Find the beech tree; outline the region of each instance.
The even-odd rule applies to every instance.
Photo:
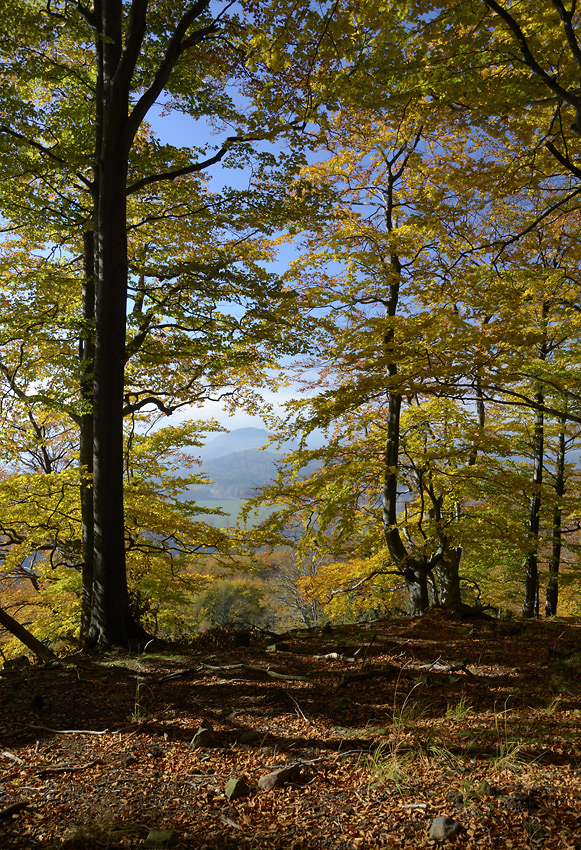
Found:
[[[312,64],[322,51],[334,10],[330,7],[320,15],[303,5],[287,15],[274,8],[250,9],[245,22],[226,5],[203,0],[177,7],[161,2],[107,0],[91,6],[80,3],[44,6],[31,2],[18,4],[20,26],[14,36],[6,35],[4,42],[9,91],[4,93],[4,150],[16,149],[42,161],[45,169],[25,184],[28,197],[50,176],[58,190],[52,206],[58,208],[71,192],[58,189],[72,182],[84,195],[77,218],[85,232],[85,325],[88,330],[84,344],[85,405],[93,410],[90,419],[93,461],[91,498],[94,560],[92,566],[89,643],[122,643],[142,632],[130,613],[127,595],[123,521],[123,413],[126,400],[126,330],[130,268],[127,237],[132,225],[127,198],[152,198],[153,188],[169,186],[224,160],[235,166],[249,153],[249,143],[301,125],[308,117],[312,97],[309,93]],[[142,142],[147,113],[160,101],[200,120],[211,119],[234,128],[206,153],[201,147],[180,150]],[[138,295],[133,315],[138,325],[130,347],[139,348],[152,319],[140,311],[143,303]],[[67,109],[72,101],[78,110],[70,130],[64,133],[55,118],[62,117],[65,92]],[[230,98],[228,83],[246,90],[246,115]],[[31,67],[26,54],[27,41],[39,45],[42,61]],[[32,88],[9,76],[9,68],[24,63],[23,80],[33,83]],[[204,264],[210,281],[216,272],[215,261]],[[131,403],[141,408],[147,401],[143,395]],[[24,101],[26,106],[16,114],[13,104]],[[227,290],[217,294],[219,299],[233,297]],[[89,466],[88,452],[81,450],[85,464]]]
[[[477,563],[472,551],[510,540],[520,564],[518,579],[526,587],[525,606],[538,597],[544,418],[577,415],[570,394],[579,373],[578,357],[576,216],[555,211],[550,222],[510,242],[509,235],[525,229],[541,212],[556,188],[547,151],[525,175],[514,153],[513,133],[469,128],[464,117],[444,116],[430,104],[407,103],[400,124],[378,108],[346,110],[330,117],[321,144],[327,154],[323,162],[309,168],[310,178],[332,184],[338,196],[331,218],[305,235],[306,253],[288,275],[307,303],[326,310],[319,327],[320,360],[309,360],[305,370],[318,369],[319,378],[307,385],[318,393],[299,405],[295,434],[318,427],[329,428],[329,444],[319,452],[302,451],[265,496],[273,505],[284,505],[268,524],[282,528],[299,505],[314,515],[300,544],[308,548],[313,539],[353,566],[353,583],[391,572],[406,584],[416,614],[426,609],[431,584],[436,599],[451,607],[462,605],[460,579],[481,577],[459,569],[462,562]],[[510,446],[511,416],[528,422],[533,415],[531,443],[524,434]],[[384,547],[370,529],[377,520],[377,498],[382,473]],[[300,481],[299,465],[319,457],[321,471]],[[527,483],[527,472],[516,464],[519,450],[529,456],[529,444],[534,468]],[[517,512],[509,505],[522,490],[527,493],[529,513],[519,495]]]

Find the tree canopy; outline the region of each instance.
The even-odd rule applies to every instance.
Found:
[[[560,588],[577,580],[578,493],[576,464],[581,408],[579,233],[581,103],[578,10],[557,0],[515,8],[491,0],[450,4],[298,3],[138,0],[98,0],[94,4],[11,0],[1,8],[0,203],[3,232],[0,259],[0,369],[3,478],[0,482],[3,576],[16,608],[44,589],[76,600],[62,622],[90,645],[122,644],[147,636],[147,612],[170,588],[206,586],[196,569],[202,553],[248,564],[266,547],[290,546],[297,562],[280,578],[302,612],[336,604],[342,593],[370,609],[404,586],[415,614],[434,602],[449,607],[509,601],[530,617],[540,614],[544,581],[547,614],[556,614]],[[273,426],[275,437],[300,441],[262,497],[274,510],[260,527],[228,536],[198,519],[205,511],[186,498],[188,488],[202,485],[193,456],[213,422],[165,423],[163,419],[221,397],[229,406],[266,411],[260,389],[301,381],[306,391]],[[163,141],[163,117],[173,112],[189,117],[192,134],[179,145]],[[308,448],[308,435],[318,428],[326,434],[323,448]],[[282,245],[296,257],[284,269],[277,259]]]

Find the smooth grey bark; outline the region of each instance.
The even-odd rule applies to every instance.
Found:
[[[415,566],[403,569],[403,577],[409,597],[410,609],[410,613],[414,616],[418,616],[424,613],[429,606],[428,581],[428,574],[423,563],[416,562]]]
[[[443,554],[441,559],[434,569],[438,581],[440,604],[443,608],[450,609],[456,609],[460,607],[462,603],[459,568],[462,554],[462,549],[459,547],[447,549]]]
[[[555,503],[553,511],[552,550],[549,565],[549,575],[546,589],[545,610],[545,616],[557,616],[559,586],[558,582],[561,556],[562,540],[562,498],[565,492],[565,464],[566,452],[565,429],[565,420],[562,418],[558,443],[555,476]]]

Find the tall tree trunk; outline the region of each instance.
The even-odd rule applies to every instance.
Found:
[[[397,524],[397,492],[400,436],[401,390],[398,386],[398,366],[394,351],[394,329],[391,321],[397,314],[402,274],[402,267],[398,254],[393,250],[390,255],[390,275],[389,292],[386,305],[387,329],[383,338],[383,346],[387,363],[387,370],[390,381],[388,392],[388,417],[385,449],[382,503],[382,516],[384,535],[391,558],[402,577],[409,595],[411,614],[422,614],[429,605],[428,578],[442,554],[442,547],[430,557],[415,557],[408,552]],[[385,224],[387,233],[394,230],[393,213],[395,185],[406,166],[410,156],[421,140],[421,127],[404,154],[405,147],[401,149],[390,166],[388,183],[385,192],[386,203],[385,212]],[[396,162],[403,153],[403,161]],[[397,162],[395,173],[391,170]]]
[[[561,419],[556,463],[555,482],[555,503],[553,511],[552,551],[549,566],[549,576],[546,590],[545,611],[546,617],[557,615],[558,597],[558,579],[561,555],[562,537],[562,498],[565,492],[565,458],[566,454],[565,441],[565,420]]]
[[[94,555],[93,479],[93,372],[94,350],[94,235],[92,230],[84,233],[84,267],[83,304],[83,327],[80,345],[80,391],[82,408],[80,426],[81,507],[83,559],[82,578],[81,624],[80,633],[82,641],[86,638],[90,627]]]
[[[410,612],[415,615],[421,615],[429,605],[428,586],[428,578],[431,568],[427,561],[414,558],[408,553],[397,525],[397,492],[400,432],[401,394],[392,388],[389,393],[387,432],[385,454],[385,467],[382,506],[383,525],[385,538],[391,558],[403,577],[410,601]],[[401,270],[398,257],[394,255],[392,259],[392,266],[395,272],[390,290],[388,317],[395,316],[399,293],[399,278]],[[394,335],[391,326],[384,336],[384,348],[389,355],[391,349]],[[398,372],[397,363],[388,362],[388,374],[395,382]]]
[[[131,69],[123,67],[122,34],[122,4],[117,0],[100,0],[95,7],[100,35],[98,39],[95,192],[95,272],[95,329],[93,417],[94,468],[93,473],[94,558],[88,644],[122,645],[144,633],[134,620],[129,605],[125,556],[123,487],[123,404],[127,297],[128,281],[126,192],[129,145],[127,131]],[[136,14],[144,19],[144,8]]]
[[[533,471],[532,490],[529,505],[528,533],[530,550],[525,563],[525,593],[523,607],[523,616],[529,618],[538,616],[539,610],[538,550],[538,540],[540,524],[541,496],[541,489],[543,478],[544,440],[544,416],[542,408],[545,399],[540,391],[535,398],[539,406],[536,410],[533,441]]]

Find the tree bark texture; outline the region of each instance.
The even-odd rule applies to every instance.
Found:
[[[123,5],[119,0],[101,0],[95,7],[98,28],[97,51],[97,89],[94,244],[95,332],[93,382],[93,489],[94,553],[90,624],[88,632],[88,644],[123,645],[141,633],[130,612],[126,574],[123,490],[123,409],[126,321],[128,280],[126,188],[129,150],[127,131],[132,66],[127,67],[127,44],[122,44],[122,25]],[[134,17],[142,16],[144,24],[146,3],[134,1]]]
[[[402,399],[398,381],[398,366],[394,352],[394,329],[390,321],[397,315],[403,266],[397,253],[392,251],[389,258],[390,280],[386,309],[387,328],[383,338],[383,346],[386,356],[389,381],[388,398],[388,417],[385,449],[382,503],[382,517],[384,534],[389,553],[396,567],[402,576],[409,596],[411,614],[421,615],[429,605],[428,579],[441,555],[441,550],[430,557],[414,557],[407,549],[397,524],[397,494],[400,436],[400,422]],[[390,170],[388,183],[385,188],[386,194],[385,225],[388,233],[394,230],[393,214],[395,184],[406,166],[410,154],[420,142],[421,128],[396,172],[397,176]]]
[[[540,516],[542,497],[541,491],[543,480],[544,442],[544,405],[545,401],[542,389],[540,385],[535,396],[536,407],[533,436],[533,471],[532,490],[529,505],[528,531],[530,548],[525,564],[525,589],[523,607],[523,616],[530,619],[539,615],[539,588],[538,563]],[[546,325],[548,312],[547,304],[543,302],[541,320],[541,325],[543,336],[538,349],[538,357],[541,362],[545,361],[547,357]]]
[[[450,609],[458,609],[462,604],[459,569],[462,553],[462,548],[448,548],[434,569],[438,582],[440,600],[440,604],[443,608]]]

